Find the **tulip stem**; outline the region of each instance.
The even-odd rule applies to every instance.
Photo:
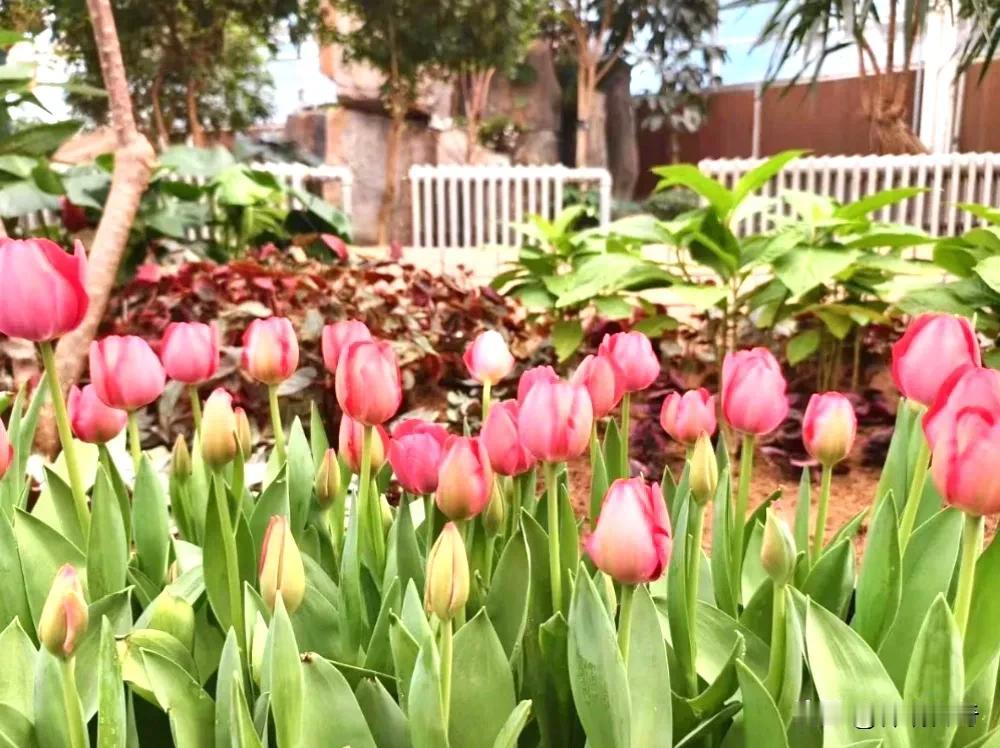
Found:
[[[693,511],[691,529],[687,539],[688,543],[686,561],[687,597],[688,630],[694,631],[696,626],[697,606],[700,573],[701,547],[705,506],[693,500],[692,505]],[[691,637],[691,657],[689,669],[687,673],[689,690],[691,697],[697,695],[696,647],[696,637]]]
[[[425,518],[424,522],[426,537],[426,554],[429,555],[435,539],[434,528],[434,516],[435,500],[433,494],[426,494],[424,498],[425,504]]]
[[[550,581],[553,613],[557,613],[562,610],[562,584],[560,550],[558,486],[556,475],[557,463],[546,462],[544,467],[547,496],[547,526],[549,545],[549,559]]]
[[[274,436],[275,448],[280,462],[286,461],[286,453],[285,438],[281,418],[278,399],[278,385],[269,385],[268,389],[269,399],[269,406]]]
[[[65,659],[59,658],[62,681],[62,691],[69,744],[70,748],[86,748],[88,742],[85,733],[85,727],[79,695],[75,681],[75,661],[72,656]]]
[[[221,472],[213,470],[211,479],[214,483],[215,503],[220,531],[223,556],[225,564],[225,573],[230,621],[227,623],[235,629],[241,652],[247,657],[249,653],[246,647],[243,606],[239,569],[238,554],[227,492]]]
[[[90,517],[84,485],[82,480],[66,404],[60,383],[52,345],[48,340],[39,344],[59,435],[76,512],[84,538],[89,535]]]
[[[194,428],[195,431],[200,431],[202,416],[202,412],[201,401],[197,389],[194,385],[189,385],[187,389],[190,401]]]
[[[440,632],[441,641],[440,645],[441,661],[441,694],[445,729],[447,730],[450,718],[450,709],[453,651],[453,619],[449,618],[441,621]]]
[[[629,450],[630,418],[631,393],[625,391],[621,403],[621,465],[622,475],[616,477],[622,477],[626,478],[630,477]]]
[[[484,425],[488,415],[491,403],[491,393],[492,383],[488,381],[483,383],[482,400],[482,415],[481,420]]]
[[[833,465],[823,465],[821,476],[821,488],[814,528],[811,557],[813,564],[820,556],[823,549],[828,508],[832,481]]]
[[[510,535],[514,535],[521,526],[522,488],[522,482],[519,475],[511,479],[512,483],[512,499],[511,526]]]
[[[369,531],[375,561],[380,574],[384,566],[384,540],[381,529],[381,512],[377,497],[371,496],[371,453],[374,427],[369,425],[363,425],[363,433],[358,497],[359,511],[358,516],[365,516],[370,526]]]
[[[129,448],[133,463],[134,469],[135,479],[137,479],[141,464],[142,454],[137,415],[135,411],[129,410],[127,417],[127,424]]]
[[[919,438],[919,447],[901,521],[899,535],[900,553],[904,552],[910,536],[915,528],[917,516],[922,499],[930,458],[930,448],[926,438],[921,434]],[[916,422],[919,428],[920,418]]]
[[[964,638],[966,632],[970,610],[976,563],[982,548],[984,536],[984,517],[966,514],[963,532],[961,560],[954,607],[955,618],[959,629],[960,635]]]
[[[786,606],[785,585],[775,585],[773,589],[771,644],[768,669],[765,684],[769,693],[776,701],[782,684],[786,653],[785,621],[786,617]]]
[[[617,635],[619,648],[626,667],[628,667],[632,613],[635,585],[629,584],[623,584],[622,587],[618,629]]]
[[[749,505],[749,498],[754,456],[755,438],[752,434],[745,434],[742,440],[740,470],[738,491],[736,499],[733,534],[733,559],[737,573],[733,581],[739,591],[743,560],[743,547],[746,516]]]

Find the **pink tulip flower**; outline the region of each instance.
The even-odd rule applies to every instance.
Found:
[[[941,387],[953,372],[967,364],[981,366],[981,354],[974,330],[967,319],[947,314],[922,314],[911,322],[902,338],[892,346],[892,375],[898,389],[906,398],[927,406],[933,404]]]
[[[160,357],[167,375],[171,379],[190,385],[202,383],[214,377],[218,369],[220,344],[218,328],[215,322],[208,324],[196,322],[173,322],[167,326],[160,344]]]
[[[336,396],[342,410],[356,420],[369,425],[382,424],[389,420],[398,410],[402,400],[402,390],[399,366],[391,345],[384,341],[362,341],[351,344],[341,355],[336,374]]]
[[[515,362],[503,337],[496,330],[488,330],[479,334],[465,352],[463,360],[472,377],[482,383],[495,384],[507,376],[514,367]]]
[[[588,355],[580,363],[570,379],[571,383],[585,387],[591,399],[595,419],[599,419],[608,415],[619,403],[624,393],[621,387],[613,365],[609,359],[601,356]]]
[[[166,379],[164,370],[159,359],[145,340],[136,336],[118,336],[112,335],[91,343],[89,355],[90,377],[96,393],[102,402],[110,407],[130,411],[146,406],[156,400],[163,392]]]
[[[1000,372],[970,364],[965,364],[950,375],[941,386],[935,399],[923,417],[923,429],[928,442],[932,449],[936,446],[938,441],[948,432],[959,411],[968,407],[979,407],[993,413],[1000,413]]]
[[[821,394],[814,393],[810,398],[804,415],[802,429],[803,442],[807,452],[824,466],[831,466],[847,457],[855,441],[857,430],[857,419],[853,406],[847,397],[837,392],[829,392]]]
[[[443,426],[418,419],[409,419],[400,423],[393,429],[391,442],[388,453],[388,459],[396,478],[405,490],[414,495],[424,495],[433,493],[437,488],[439,467],[450,435]]]
[[[93,384],[88,384],[82,390],[76,386],[71,388],[68,400],[68,409],[73,435],[82,441],[96,444],[105,443],[113,439],[126,427],[127,413],[122,410],[110,407],[101,400]]]
[[[934,484],[947,503],[973,515],[990,515],[1000,513],[1000,482],[996,478],[996,457],[1000,452],[1000,414],[978,407],[962,408],[938,440],[933,452],[931,471]]]
[[[774,431],[786,418],[789,405],[785,394],[787,385],[777,361],[767,348],[760,347],[726,354],[722,370],[722,412],[727,422],[735,429],[743,433],[760,436]]]
[[[290,377],[298,367],[299,357],[299,346],[292,324],[287,318],[271,317],[253,321],[244,333],[243,340],[242,367],[253,379],[268,385],[277,385]]]
[[[639,332],[622,332],[612,335],[606,335],[598,348],[598,354],[608,360],[614,367],[621,391],[630,393],[640,391],[650,386],[660,374],[660,362],[647,336]]]
[[[471,518],[481,513],[489,503],[493,486],[493,471],[485,447],[477,437],[456,437],[450,442],[440,463],[435,502],[445,516],[454,521]]]
[[[540,382],[531,388],[520,408],[518,420],[518,431],[521,443],[539,460],[547,462],[561,462],[583,454],[588,450],[593,422],[593,410],[589,395],[584,387],[561,380],[554,382]]]
[[[82,243],[76,242],[74,255],[68,254],[52,241],[45,239],[31,239],[19,240],[4,238],[0,240],[0,334],[40,342],[56,339],[75,329],[83,320],[88,308],[89,300],[86,290],[86,257]]]
[[[668,394],[662,404],[660,414],[660,423],[665,432],[676,441],[689,446],[693,445],[702,434],[713,436],[717,426],[715,399],[704,387],[680,393],[675,391]]]
[[[345,413],[341,419],[338,444],[338,453],[352,473],[360,474],[361,459],[363,440],[363,424],[353,419]],[[371,462],[373,474],[383,465],[390,447],[390,439],[384,427],[378,425],[373,432],[371,450]]]
[[[321,345],[324,364],[328,372],[335,375],[342,354],[351,343],[374,340],[370,331],[364,323],[356,320],[342,320],[335,323],[325,325],[322,332],[322,340]]]
[[[534,457],[521,442],[518,429],[519,407],[516,400],[511,399],[496,403],[492,406],[482,429],[480,438],[487,450],[492,468],[496,473],[507,476],[519,475],[529,470],[535,463]]]

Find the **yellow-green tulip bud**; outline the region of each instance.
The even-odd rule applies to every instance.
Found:
[[[490,536],[496,535],[503,527],[506,513],[506,501],[503,488],[499,479],[494,478],[490,501],[482,516],[482,520],[485,531]]]
[[[305,591],[305,573],[301,555],[290,529],[287,518],[283,515],[273,515],[270,520],[265,533],[259,567],[260,591],[263,599],[270,611],[274,610],[278,594],[281,594],[285,608],[289,614],[297,610],[303,599]]]
[[[251,634],[250,651],[250,664],[251,676],[254,682],[258,687],[261,685],[264,662],[265,649],[268,632],[268,627],[262,615],[258,612]]]
[[[172,452],[172,457],[171,464],[173,476],[181,480],[185,480],[191,476],[192,472],[192,458],[186,441],[184,435],[179,435],[176,440]]]
[[[331,506],[341,490],[341,478],[340,467],[335,450],[331,448],[327,449],[316,473],[314,486],[317,503],[322,510]]]
[[[164,591],[154,599],[150,607],[150,615],[148,628],[155,629],[171,634],[189,650],[193,652],[195,631],[195,613],[193,608],[187,601],[168,592]]]
[[[205,461],[211,468],[220,468],[232,461],[236,454],[238,447],[236,432],[237,423],[230,395],[222,389],[216,389],[210,396],[206,403],[200,431],[202,453]]]
[[[693,449],[689,474],[689,484],[693,498],[699,505],[704,506],[714,497],[718,483],[718,465],[714,449],[708,435],[703,433],[698,438]]]
[[[250,457],[252,449],[252,434],[248,416],[243,408],[237,407],[234,412],[236,423],[235,433],[237,443],[245,461]]]
[[[772,507],[767,509],[760,555],[762,567],[775,583],[780,586],[788,583],[792,577],[794,571],[796,552],[794,539],[787,525],[777,514]]]
[[[432,548],[428,559],[424,601],[426,610],[433,613],[441,620],[448,620],[465,606],[469,593],[470,575],[467,554],[461,535],[454,523],[449,522],[445,526]]]
[[[73,656],[81,638],[87,630],[89,615],[88,607],[77,571],[72,565],[66,564],[60,568],[55,577],[43,607],[39,621],[38,630],[39,641],[56,657],[67,658]]]

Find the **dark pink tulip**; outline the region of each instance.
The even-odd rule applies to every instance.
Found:
[[[88,384],[82,390],[75,386],[71,388],[68,401],[68,410],[72,429],[75,436],[82,441],[95,444],[106,443],[118,435],[126,427],[127,415],[125,411],[107,406],[99,397],[93,384]]]
[[[521,442],[537,459],[547,462],[561,462],[584,454],[588,449],[593,421],[593,410],[589,395],[584,387],[561,380],[554,382],[540,382],[531,388],[520,407],[518,422],[518,430]]]
[[[853,406],[846,396],[837,392],[829,392],[821,394],[813,394],[809,401],[804,415],[802,428],[803,442],[807,452],[823,465],[830,466],[846,458],[850,451],[856,438],[857,420]]]
[[[408,419],[398,424],[393,430],[388,455],[389,462],[397,479],[404,489],[412,494],[419,495],[429,494],[435,491],[438,481],[438,471],[445,447],[450,437],[446,429],[442,426],[417,419]]]
[[[493,472],[486,449],[478,438],[466,437],[457,437],[451,440],[440,463],[435,502],[444,515],[451,520],[468,519],[481,513],[489,503],[493,484]]]
[[[165,373],[159,359],[145,340],[136,336],[109,336],[91,343],[89,357],[90,377],[96,393],[100,400],[110,407],[130,411],[152,403],[162,394],[165,386]]]
[[[83,320],[88,308],[89,300],[86,290],[86,257],[82,243],[76,242],[74,255],[69,255],[53,242],[46,239],[31,239],[19,240],[4,238],[0,240],[0,332],[7,336],[39,342],[56,339],[75,329]]]
[[[521,443],[518,431],[519,407],[516,400],[511,399],[493,404],[483,426],[480,438],[486,448],[493,470],[501,475],[510,476],[520,475],[530,469],[535,463],[534,457]]]
[[[523,405],[526,396],[532,387],[541,382],[555,382],[561,379],[554,369],[549,365],[532,367],[524,371],[518,381],[517,398],[519,405]]]
[[[190,385],[202,383],[212,378],[218,370],[220,345],[218,328],[215,322],[208,324],[196,322],[172,322],[167,326],[160,344],[160,357],[167,375],[171,379]]]
[[[610,360],[600,356],[588,355],[580,363],[570,380],[573,384],[580,385],[586,388],[590,396],[594,412],[594,418],[603,418],[617,406],[622,397],[624,392]]]
[[[6,474],[13,461],[14,455],[13,447],[10,441],[8,433],[1,420],[0,423],[0,480]]]
[[[341,355],[336,372],[336,396],[342,410],[356,420],[369,425],[381,424],[389,420],[397,411],[402,400],[402,389],[398,362],[390,344],[384,341],[362,341],[351,344]]]
[[[330,373],[335,375],[340,358],[343,353],[350,344],[357,342],[373,340],[370,330],[364,323],[356,320],[343,320],[335,323],[325,325],[322,332],[321,348],[325,367]]]
[[[669,561],[672,549],[672,541],[669,519],[659,484],[647,485],[643,478],[617,479],[609,489],[602,505],[595,529],[584,541],[584,548],[596,566],[621,584],[636,584],[655,581],[661,577]]]
[[[689,446],[694,444],[700,435],[705,434],[711,437],[714,433],[717,426],[715,399],[704,387],[680,393],[675,391],[668,394],[662,404],[660,414],[660,423],[665,432],[676,441]]]
[[[947,503],[973,515],[990,515],[1000,513],[1000,483],[996,475],[996,460],[1000,450],[1000,413],[977,407],[960,409],[945,431],[939,438],[933,452],[931,471],[934,484]]]
[[[765,347],[750,349],[727,354],[724,360],[722,372],[722,409],[724,417],[733,428],[745,434],[763,435],[775,430],[788,415],[788,402],[785,394],[787,385],[777,361]]]
[[[923,429],[928,442],[933,450],[937,443],[949,430],[959,411],[965,408],[972,407],[982,408],[994,413],[1000,413],[1000,372],[970,364],[965,364],[951,374],[939,389],[938,394],[923,418]]]
[[[653,349],[649,338],[640,332],[621,332],[613,335],[606,335],[598,348],[598,354],[608,360],[614,368],[619,382],[619,388],[624,392],[636,392],[648,387],[658,378],[660,371],[660,361]]]
[[[268,385],[276,385],[289,378],[297,369],[299,358],[299,347],[295,332],[290,321],[285,318],[272,317],[253,321],[244,333],[243,340],[242,367],[253,379]]]
[[[338,453],[352,473],[359,474],[360,470],[363,441],[363,425],[344,413],[340,424],[338,446]],[[373,474],[383,465],[390,447],[390,440],[386,431],[381,425],[373,430],[371,449],[371,462]]]
[[[897,387],[905,397],[928,407],[933,404],[941,387],[954,371],[968,364],[981,366],[981,354],[974,330],[966,318],[946,314],[922,314],[911,322],[902,338],[892,346],[892,375]]]
[[[478,381],[484,383],[495,384],[507,376],[514,367],[515,362],[503,337],[496,330],[487,330],[477,336],[464,353],[463,360],[470,374]]]

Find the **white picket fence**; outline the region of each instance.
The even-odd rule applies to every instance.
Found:
[[[611,176],[607,170],[600,168],[569,168],[561,165],[513,166],[413,165],[409,171],[412,218],[412,247],[417,248],[451,249],[517,245],[520,241],[517,226],[533,214],[552,220],[567,204],[567,187],[574,186],[582,190],[596,188],[599,220],[603,226],[611,220]]]
[[[776,197],[784,190],[817,192],[843,203],[854,201],[882,190],[907,187],[925,188],[925,192],[880,210],[875,216],[882,221],[915,225],[936,236],[950,235],[970,229],[985,222],[960,208],[959,203],[979,203],[1000,207],[1000,153],[948,153],[950,154],[837,156],[806,157],[793,161],[760,191],[765,197]],[[765,159],[713,159],[700,161],[698,167],[730,188],[746,173],[762,163]],[[767,212],[739,220],[736,228],[744,234],[762,231],[771,220]],[[786,205],[782,213],[789,212]]]

